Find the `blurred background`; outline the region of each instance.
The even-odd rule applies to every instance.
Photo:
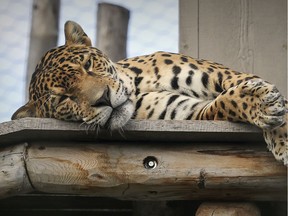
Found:
[[[0,32],[0,87],[0,122],[9,121],[14,111],[25,103],[25,84],[29,46],[29,42],[32,14],[32,0],[0,0]],[[159,0],[155,1],[151,0],[127,0],[123,1],[119,0],[108,0],[109,3],[120,5],[130,10],[130,14],[127,45],[127,57],[152,53],[155,51],[162,50],[174,52],[178,52],[178,1],[172,0]],[[95,45],[96,37],[96,29],[97,5],[103,1],[97,0],[62,0],[60,8],[59,33],[58,45],[64,44],[64,24],[66,20],[73,20],[79,23],[90,37]]]

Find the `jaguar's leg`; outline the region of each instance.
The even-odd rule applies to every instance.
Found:
[[[214,100],[208,101],[193,98],[168,91],[141,93],[136,97],[135,102],[136,111],[134,117],[137,119],[164,119],[187,120],[193,119],[204,120],[223,120],[247,122],[255,125],[263,129],[265,139],[269,149],[274,155],[277,160],[282,160],[286,165],[288,160],[287,151],[288,151],[287,136],[287,124],[285,121],[285,112],[284,99],[274,86],[262,80],[259,79],[246,81],[225,91]],[[288,114],[286,111],[286,119],[288,119]]]
[[[231,88],[221,93],[218,97],[205,107],[203,109],[199,114],[198,119],[223,120],[247,122],[255,125],[263,129],[271,129],[283,124],[284,120],[285,108],[284,103],[284,99],[279,92],[275,86],[267,82],[260,79],[255,80],[251,80],[243,82],[238,85]]]
[[[285,101],[284,99],[274,85],[268,83],[262,80],[249,80],[229,89],[221,94],[213,101],[202,109],[199,113],[198,119],[207,119],[236,121],[247,122],[255,125],[263,129],[264,137],[267,144],[268,148],[273,154],[276,159],[282,161],[287,165],[288,161],[287,150],[288,152],[287,133],[287,122],[288,116],[287,109],[285,109]]]
[[[156,120],[160,119],[171,120],[187,120],[196,119],[197,114],[211,101],[205,101],[176,93],[174,93],[167,91],[161,91],[157,92],[142,93],[138,94],[135,99],[135,108],[134,119],[147,119]]]
[[[140,119],[168,119],[189,120],[193,119],[200,120],[227,120],[237,122],[245,122],[250,123],[264,129],[271,129],[280,125],[284,122],[284,116],[285,110],[284,103],[284,99],[274,86],[262,80],[259,79],[246,81],[223,92],[214,100],[209,100],[197,99],[177,93],[173,93],[168,91],[150,92],[138,94],[134,100],[136,109],[134,117]]]

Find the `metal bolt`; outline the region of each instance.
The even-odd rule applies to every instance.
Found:
[[[143,160],[143,164],[146,169],[155,169],[157,167],[158,163],[157,158],[153,156],[148,156]]]

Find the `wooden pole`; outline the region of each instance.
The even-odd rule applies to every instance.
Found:
[[[34,71],[36,66],[40,59],[45,53],[47,51],[53,47],[57,46],[58,32],[58,22],[60,6],[60,0],[34,0],[33,3],[32,20],[30,36],[30,40],[28,62],[27,68],[26,83],[26,101],[28,98],[28,90],[31,77]]]
[[[127,53],[126,55],[127,34],[129,18],[129,11],[125,8],[116,5],[105,3],[98,4],[97,21],[97,31],[96,46],[108,56],[111,60],[116,61],[126,58]]]

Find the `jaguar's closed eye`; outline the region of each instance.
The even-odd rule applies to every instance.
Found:
[[[59,104],[60,103],[62,102],[66,99],[70,97],[67,95],[62,95],[59,100]]]
[[[90,68],[92,64],[91,59],[90,59],[85,63],[84,68],[84,69],[88,71]]]

